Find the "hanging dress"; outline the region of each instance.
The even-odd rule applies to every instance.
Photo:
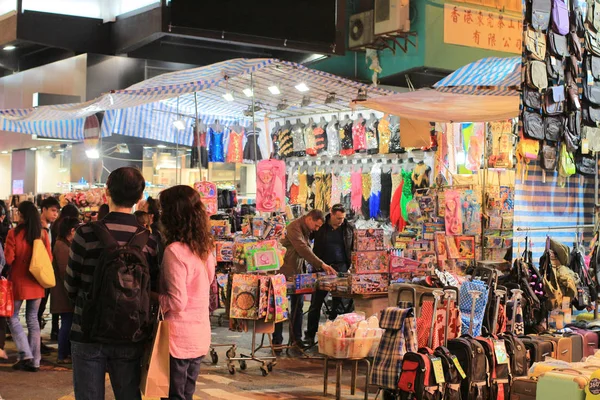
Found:
[[[400,142],[400,127],[399,123],[395,124],[390,123],[390,133],[389,152],[392,153],[401,153],[403,149],[402,148]]]
[[[316,156],[317,154],[316,140],[314,132],[315,126],[311,124],[307,124],[304,129],[304,140],[306,148],[306,155]]]
[[[332,172],[331,177],[331,194],[329,204],[330,208],[337,204],[341,203],[342,195],[342,180],[340,175]]]
[[[360,212],[362,205],[362,174],[359,170],[358,172],[352,172],[351,177],[351,207],[354,212]]]
[[[288,182],[289,192],[289,199],[290,204],[294,205],[299,204],[298,200],[299,196],[299,174],[297,168],[290,177]]]
[[[315,174],[315,180],[313,185],[314,189],[315,197],[315,203],[314,208],[322,211],[327,212],[329,208],[329,203],[331,196],[331,174],[320,172]]]
[[[400,182],[393,194],[392,199],[390,205],[390,221],[397,231],[402,232],[404,229],[406,224],[405,220],[402,215],[401,205],[403,192],[403,186],[402,175],[397,174],[400,178]]]
[[[199,164],[204,168],[208,168],[208,161],[207,138],[207,134],[204,130],[204,132],[200,132],[198,136],[194,135],[192,147],[190,166],[191,169],[197,168]]]
[[[291,131],[291,135],[292,139],[294,156],[300,157],[306,155],[306,149],[304,133],[304,127],[301,125],[293,125]]]
[[[315,189],[314,185],[315,179],[315,175],[308,173],[307,176],[308,198],[307,196],[306,209],[311,210],[315,208]]]
[[[352,121],[343,126],[340,125],[339,131],[340,143],[340,155],[349,155],[354,154],[352,132],[353,126]]]
[[[350,171],[344,170],[339,175],[340,180],[341,196],[341,202],[348,211],[352,211],[352,202],[351,198],[352,188],[352,182],[351,175]]]
[[[389,146],[391,133],[390,128],[390,123],[387,117],[383,117],[379,122],[377,126],[378,135],[379,141],[379,154],[389,154]]]
[[[411,178],[412,172],[403,170],[402,169],[403,185],[401,204],[401,208],[402,216],[406,222],[408,220],[407,203],[413,198],[412,187],[412,182]]]
[[[274,129],[271,133],[272,151],[270,158],[279,159],[280,159],[280,136],[282,129],[283,128],[279,127]]]
[[[243,127],[240,133],[230,130],[229,136],[229,140],[226,159],[228,163],[243,163],[243,147],[244,131]]]
[[[352,127],[352,134],[353,148],[355,152],[359,152],[365,150],[367,150],[366,131],[365,123],[364,118],[360,120],[355,122]]]
[[[284,159],[291,156],[293,153],[293,142],[290,130],[288,128],[282,127],[278,134],[278,150],[279,158]]]
[[[327,137],[324,128],[320,126],[316,126],[314,129],[314,135],[316,144],[316,148],[317,154],[321,154],[326,150],[327,146]]]
[[[259,137],[259,132],[252,129],[246,132],[246,143],[244,149],[243,157],[244,161],[248,163],[252,163],[263,159],[262,153],[260,147],[258,143]]]
[[[378,120],[367,120],[366,131],[367,153],[371,154],[376,154],[379,152],[378,131]]]
[[[375,165],[371,172],[371,184],[369,204],[369,217],[374,219],[380,216],[381,192],[382,188],[382,184],[381,180],[382,176],[381,169],[379,165]]]
[[[370,213],[370,209],[369,205],[371,190],[371,173],[362,173],[362,191],[361,208],[361,212],[364,218],[368,220]]]
[[[223,131],[219,132],[216,131],[211,127],[208,128],[209,141],[209,145],[208,154],[210,162],[224,162],[224,144],[223,146],[224,133]]]
[[[298,174],[298,180],[299,184],[298,195],[296,204],[303,206],[303,208],[306,208],[307,201],[308,199],[308,183],[307,174],[306,172],[302,172]]]
[[[392,177],[391,172],[382,172],[381,177],[381,188],[380,211],[381,217],[387,219],[390,215],[390,208],[392,192]]]
[[[330,156],[336,156],[340,154],[340,142],[339,123],[336,122],[335,124],[329,123],[326,128],[327,142],[327,154]]]

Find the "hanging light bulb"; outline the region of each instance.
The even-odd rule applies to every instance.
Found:
[[[234,97],[232,93],[233,92],[227,91],[223,96],[224,99],[229,102],[234,101]]]
[[[245,88],[244,90],[243,88],[243,93],[244,93],[246,97],[252,97],[253,95],[253,90],[250,88]]]
[[[173,121],[173,125],[177,130],[181,131],[185,130],[186,126],[185,121],[181,119],[176,119],[178,120]]]

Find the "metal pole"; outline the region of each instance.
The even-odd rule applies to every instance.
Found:
[[[199,181],[202,181],[202,158],[200,138],[199,124],[198,103],[197,96],[197,92],[194,92],[195,108],[195,115],[196,119],[195,124],[195,132],[198,156],[198,160],[199,160],[198,164],[199,174]]]
[[[472,299],[472,303],[470,317],[469,335],[473,337],[474,325],[474,316],[476,308],[476,301],[482,294],[483,293],[477,290],[470,290],[469,293],[471,295]]]
[[[484,160],[483,183],[481,193],[482,211],[483,215],[487,215],[485,196],[487,188],[488,174],[489,170],[488,159],[488,142],[489,124],[485,122],[484,127]],[[481,253],[481,260],[485,260],[485,247],[483,247],[485,243],[484,237],[485,235],[485,220],[483,217],[481,220],[482,229],[481,232],[481,243],[483,250]]]
[[[257,155],[257,150],[258,132],[256,131],[255,114],[255,96],[254,85],[253,74],[250,75],[251,80],[252,100],[252,129],[255,135],[254,146],[254,159],[255,167],[256,169]]]
[[[515,229],[520,232],[535,231],[563,230],[582,229],[584,230],[593,229],[596,227],[593,225],[588,225],[581,225],[565,226],[551,227],[525,228],[518,227],[520,228]]]

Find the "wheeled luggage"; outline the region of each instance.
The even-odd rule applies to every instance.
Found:
[[[536,400],[585,400],[586,395],[585,388],[590,379],[583,373],[579,371],[571,369],[556,369],[545,373],[538,377],[538,381],[536,395]]]
[[[571,338],[572,350],[572,362],[579,362],[583,359],[584,355],[584,341],[583,336],[578,331],[573,333],[567,333],[563,336]]]
[[[511,387],[510,400],[536,400],[537,380],[532,379],[527,377],[518,377],[513,379]]]

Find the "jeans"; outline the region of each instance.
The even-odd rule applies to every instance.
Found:
[[[73,313],[60,313],[61,322],[58,334],[58,360],[63,360],[71,355],[71,343],[69,337],[71,329],[73,318]]]
[[[303,311],[304,294],[292,294],[289,296],[290,300],[289,320],[292,325],[292,329],[293,341],[298,342],[302,340]],[[275,324],[275,329],[273,335],[273,344],[278,345],[283,344],[283,322]]]
[[[201,362],[204,357],[202,356],[197,358],[187,359],[180,359],[170,356],[170,376],[169,397],[161,400],[192,400],[196,387],[196,381],[199,375]]]
[[[134,344],[118,345],[94,343],[71,342],[72,350],[74,391],[76,400],[105,400],[105,372],[108,371],[112,387],[116,400],[141,400],[140,384],[141,376],[141,358],[143,354],[143,344]]]
[[[19,353],[19,360],[32,360],[34,367],[39,367],[41,358],[40,345],[40,339],[41,335],[40,326],[38,320],[38,311],[41,299],[35,299],[31,300],[15,300],[14,305],[14,314],[9,320],[9,324],[13,339]],[[19,312],[23,302],[26,302],[26,323],[28,332],[26,335],[19,319]]]

